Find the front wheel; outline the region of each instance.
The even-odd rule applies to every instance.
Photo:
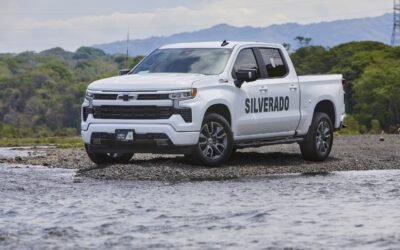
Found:
[[[105,164],[125,164],[129,163],[133,156],[133,154],[131,153],[120,154],[116,153],[94,153],[89,151],[88,149],[88,145],[85,145],[85,147],[87,154],[91,161],[98,165]]]
[[[318,112],[314,114],[313,120],[306,138],[300,145],[301,152],[305,160],[314,161],[316,162],[323,161],[329,156],[333,143],[333,127],[332,122],[330,118],[327,114]]]
[[[222,116],[218,114],[212,113],[208,113],[205,117],[203,121],[199,137],[199,141],[194,150],[193,155],[196,161],[207,166],[214,167],[219,166],[223,164],[228,160],[231,155],[233,148],[233,134],[231,130],[230,126],[226,119]]]

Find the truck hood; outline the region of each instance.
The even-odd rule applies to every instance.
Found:
[[[88,87],[89,90],[100,91],[110,91],[114,92],[123,91],[154,91],[171,90],[184,89],[191,88],[194,81],[203,79],[209,76],[198,74],[192,74],[170,73],[153,73],[151,74],[136,74],[120,76],[102,79],[91,83]]]

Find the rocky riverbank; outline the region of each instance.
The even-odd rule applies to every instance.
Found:
[[[6,159],[0,159],[0,162],[33,165],[41,165],[54,168],[62,168],[77,169],[78,176],[85,176],[100,179],[129,180],[189,181],[204,180],[220,180],[244,177],[253,177],[274,174],[296,173],[313,174],[324,174],[334,171],[382,169],[400,169],[400,135],[386,135],[384,141],[380,141],[380,136],[371,135],[363,136],[349,136],[339,135],[335,137],[334,146],[330,157],[327,161],[320,163],[307,162],[303,160],[297,144],[269,146],[253,149],[240,150],[234,154],[229,162],[220,168],[210,168],[192,165],[182,156],[166,155],[136,154],[131,163],[126,165],[95,166],[86,155],[84,149],[72,149],[40,148],[40,154],[32,154],[26,157],[13,157]]]

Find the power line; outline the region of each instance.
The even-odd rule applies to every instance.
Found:
[[[129,38],[130,32],[128,29],[127,37],[126,46],[127,46],[126,49],[126,68],[129,68],[129,61],[128,63],[129,57],[129,44],[130,36]]]
[[[393,10],[394,14],[393,15],[394,19],[392,36],[391,43],[392,46],[395,46],[400,45],[400,0],[393,0],[394,4]]]

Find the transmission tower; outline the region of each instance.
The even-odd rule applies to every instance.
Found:
[[[392,37],[391,41],[391,45],[394,46],[400,45],[400,0],[394,0],[394,23]]]

